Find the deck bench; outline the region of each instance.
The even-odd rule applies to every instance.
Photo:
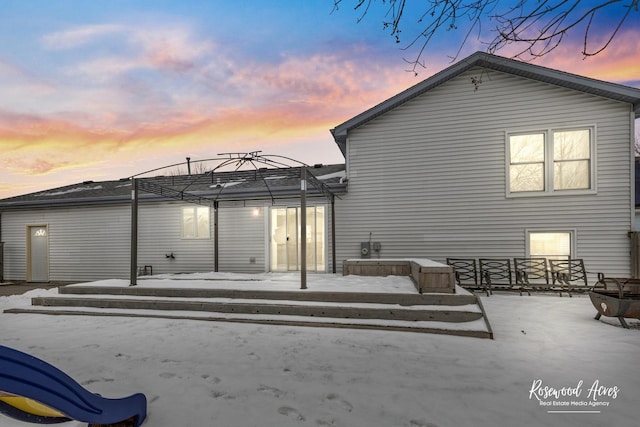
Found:
[[[343,275],[384,276],[394,275],[407,276],[411,278],[419,293],[455,293],[455,284],[456,284],[454,272],[451,266],[440,263],[427,259],[352,259],[343,261]]]
[[[516,257],[514,260],[514,266],[516,283],[531,296],[531,291],[538,291],[561,292],[563,288],[551,281],[551,275],[546,258],[538,257],[526,258],[528,257],[520,258]]]
[[[492,294],[494,289],[500,289],[512,291],[527,292],[530,296],[532,291],[540,291],[557,292],[561,296],[565,292],[571,296],[575,292],[587,292],[599,286],[603,286],[602,279],[603,273],[590,273],[585,270],[583,259],[554,260],[538,257],[515,257],[512,265],[510,258],[480,258],[476,264],[476,258],[447,258],[445,262],[453,268],[457,284],[467,289],[484,291],[488,296]],[[588,274],[597,274],[598,280],[593,286],[588,283]]]
[[[446,258],[446,264],[453,268],[455,276],[456,284],[466,289],[475,290],[481,289],[478,282],[477,263],[474,258]]]
[[[481,286],[488,296],[492,294],[494,289],[513,291],[518,291],[522,296],[523,286],[519,283],[514,283],[512,271],[511,260],[508,258],[480,258],[479,262]]]
[[[583,293],[588,292],[599,286],[606,286],[606,283],[601,280],[605,277],[602,273],[591,273],[586,271],[583,259],[553,260],[549,260],[551,274],[553,283],[558,285],[562,291],[567,292],[571,298],[573,292],[578,292]],[[597,274],[598,280],[593,285],[589,285],[588,274]]]

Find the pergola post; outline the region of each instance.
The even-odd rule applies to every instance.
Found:
[[[218,201],[214,201],[214,246],[214,271],[217,272],[219,271],[219,245],[218,224],[218,215],[219,203]]]
[[[132,190],[131,213],[131,228],[130,263],[130,286],[137,286],[137,248],[138,244],[137,240],[138,228],[138,182],[136,178],[132,178]]]
[[[331,228],[333,273],[336,271],[335,215],[334,194],[326,184],[321,182],[311,173],[311,177],[308,176],[307,166],[302,163],[283,156],[261,156],[259,151],[247,153],[225,153],[230,157],[201,160],[196,162],[213,161],[222,161],[219,165],[204,175],[197,174],[185,185],[174,183],[173,178],[170,184],[161,180],[145,179],[136,177],[170,167],[179,166],[186,163],[181,163],[160,168],[153,169],[131,177],[132,193],[131,207],[130,286],[137,286],[138,264],[138,217],[139,191],[150,193],[161,197],[209,206],[213,203],[214,213],[214,271],[219,272],[219,196],[227,184],[214,186],[220,189],[213,197],[192,193],[186,191],[202,177],[209,177],[213,183],[213,173],[223,167],[236,163],[236,171],[246,163],[251,163],[255,167],[254,181],[259,173],[265,182],[266,188],[273,202],[278,194],[274,193],[267,182],[267,178],[262,177],[261,172],[262,168],[258,168],[254,162],[280,167],[285,166],[290,173],[289,177],[294,177],[296,168],[285,164],[281,159],[290,160],[302,165],[300,169],[300,228],[299,237],[302,245],[299,250],[300,260],[301,289],[307,289],[307,234],[307,201],[308,177],[311,180],[312,186],[317,191],[312,193],[314,197],[319,193],[326,197],[330,196],[332,229]],[[191,158],[187,158],[186,166],[190,169]],[[290,198],[293,194],[287,192],[283,197]],[[278,158],[273,161],[271,157]],[[208,187],[213,188],[214,184]]]
[[[301,197],[300,206],[301,214],[300,212],[301,219],[300,223],[301,231],[300,229],[301,259],[300,277],[301,279],[301,289],[307,289],[307,242],[306,199],[307,180],[306,173],[307,175],[306,166],[301,166]]]
[[[332,245],[331,243],[332,259],[332,273],[336,273],[337,269],[336,262],[336,234],[335,211],[335,195],[332,193],[330,197],[331,207],[331,239]]]

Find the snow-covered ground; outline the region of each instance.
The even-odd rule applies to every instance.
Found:
[[[107,397],[120,397],[141,391],[149,398],[147,427],[334,426],[426,427],[473,426],[637,426],[640,415],[640,327],[636,320],[628,331],[620,327],[616,319],[594,320],[595,310],[587,296],[559,297],[552,295],[523,296],[502,294],[482,299],[495,334],[495,340],[398,332],[257,325],[202,321],[111,317],[51,316],[28,314],[0,314],[0,343],[39,357],[68,373],[88,389]],[[309,287],[351,286],[354,290],[364,285],[356,277],[312,276]],[[158,278],[167,287],[222,285],[208,276]],[[30,297],[54,294],[55,290],[36,290],[20,296],[0,297],[0,309],[30,306]],[[288,289],[296,286],[297,276],[269,276],[270,286]],[[401,277],[375,286],[393,286],[396,293],[407,287]],[[27,425],[7,418],[0,418],[0,427]],[[219,278],[232,282],[249,277],[231,275]],[[74,427],[84,424],[71,421],[61,426]],[[140,280],[141,287],[152,283]],[[115,285],[110,281],[95,285]]]

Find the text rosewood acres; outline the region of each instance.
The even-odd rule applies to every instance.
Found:
[[[532,383],[529,393],[529,399],[535,398],[544,406],[579,406],[608,406],[609,402],[599,400],[606,397],[616,399],[621,390],[618,386],[608,386],[600,385],[600,381],[596,379],[588,390],[586,397],[587,401],[578,402],[560,401],[546,401],[552,398],[557,400],[564,397],[573,398],[580,398],[583,393],[583,380],[580,380],[575,387],[567,387],[557,388],[549,386],[543,384],[542,380],[536,378]]]

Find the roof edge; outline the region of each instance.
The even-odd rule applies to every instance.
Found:
[[[346,142],[348,132],[403,104],[437,86],[461,74],[474,66],[479,66],[560,86],[632,104],[636,119],[640,117],[640,89],[587,77],[495,55],[484,52],[478,51],[441,71],[401,92],[331,129],[334,140],[342,152],[346,155]]]

